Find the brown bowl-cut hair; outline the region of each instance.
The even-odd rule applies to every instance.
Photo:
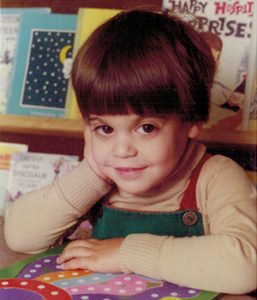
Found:
[[[215,63],[209,47],[204,40],[189,24],[177,17],[153,12],[138,10],[132,10],[118,14],[96,29],[86,42],[81,47],[74,61],[72,71],[72,81],[79,107],[84,118],[87,119],[90,114],[105,115],[103,114],[121,115],[133,112],[140,115],[151,114],[151,115],[176,113],[180,114],[182,119],[186,121],[207,121],[209,113],[209,96],[215,70]]]

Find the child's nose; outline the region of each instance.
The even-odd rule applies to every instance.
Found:
[[[136,145],[133,142],[130,138],[124,137],[122,138],[117,139],[113,148],[113,155],[117,157],[123,158],[135,156],[137,153]]]

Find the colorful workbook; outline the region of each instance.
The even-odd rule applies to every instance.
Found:
[[[7,187],[5,209],[14,201],[20,196],[25,193],[41,188],[49,184],[54,181],[57,176],[62,176],[66,174],[72,170],[78,163],[79,156],[75,156],[56,154],[25,152],[27,153],[16,153],[12,156],[8,182]]]
[[[246,83],[248,75],[248,67],[251,37],[253,34],[253,19],[254,5],[254,1],[238,0],[233,0],[225,1],[221,0],[213,1],[200,0],[196,1],[182,0],[163,0],[163,9],[176,13],[191,23],[198,31],[202,32],[203,37],[209,45],[211,49],[217,64],[217,70],[211,94],[211,112],[210,119],[207,125],[211,128],[242,129],[243,117],[243,111],[245,104]]]
[[[4,214],[6,191],[7,193],[7,186],[9,177],[11,160],[12,154],[19,152],[25,152],[28,150],[28,146],[24,144],[8,143],[0,142],[0,216],[3,216]]]
[[[77,23],[75,40],[74,44],[73,59],[82,45],[88,38],[95,29],[103,23],[121,11],[116,9],[98,8],[80,8],[78,12],[78,18]],[[77,103],[75,94],[73,89],[71,83],[69,83],[68,91],[65,110],[65,117],[72,119],[77,119],[81,118]]]
[[[132,299],[137,300],[147,300],[151,299],[162,300],[179,300],[183,299],[206,300],[215,299],[218,295],[218,293],[199,290],[178,285],[135,274],[113,274],[97,273],[87,270],[81,270],[63,271],[56,262],[57,257],[63,248],[59,247],[28,258],[10,266],[0,271],[0,299],[39,300],[56,300],[91,300],[128,300]]]
[[[10,79],[11,75],[17,40],[19,27],[21,18],[25,14],[50,13],[52,9],[48,8],[0,8],[0,63],[0,72],[1,76],[0,85],[0,113],[5,113],[6,109],[7,99],[9,88]]]
[[[75,33],[77,17],[76,15],[62,14],[38,14],[36,15],[25,15],[21,20],[16,54],[13,69],[10,91],[8,99],[7,110],[7,114],[30,115],[56,117],[63,117],[68,83],[67,75],[64,67],[66,60],[70,59],[72,55],[74,37]]]

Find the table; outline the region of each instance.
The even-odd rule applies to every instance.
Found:
[[[4,239],[3,233],[4,221],[2,217],[0,217],[0,269],[4,268],[11,264],[17,261],[25,258],[29,256],[29,255],[18,253],[16,253],[10,250],[7,246]],[[257,298],[246,295],[225,295],[220,298],[220,300],[252,300]]]

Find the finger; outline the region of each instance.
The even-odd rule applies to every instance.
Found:
[[[66,261],[68,261],[74,258],[85,257],[90,257],[94,251],[93,251],[90,249],[83,247],[73,247],[73,248],[65,250],[64,251],[58,258],[56,262],[60,264]]]
[[[84,132],[84,157],[86,158],[88,156],[90,144],[90,137],[91,137],[89,128],[89,124],[86,124]]]
[[[93,244],[91,240],[92,239],[87,239],[85,240],[76,240],[71,242],[65,247],[64,252],[66,249],[70,249],[76,247],[86,247],[90,248]]]
[[[86,124],[84,132],[84,139],[85,143],[89,144],[90,140],[91,137],[89,124]]]
[[[98,239],[90,238],[86,240],[92,244],[96,244],[100,241]]]
[[[90,260],[90,258],[81,257],[77,257],[70,260],[61,264],[61,268],[64,270],[82,269],[87,269],[88,260]]]
[[[88,135],[90,134],[90,126],[87,122],[84,129],[84,136],[85,138],[89,136]]]

